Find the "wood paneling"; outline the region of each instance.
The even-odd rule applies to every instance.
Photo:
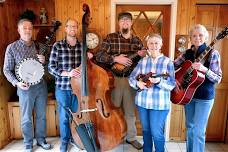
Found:
[[[49,97],[46,109],[46,134],[48,137],[53,136],[58,136],[59,134],[59,128],[57,127],[59,124],[59,120],[58,114],[56,111],[57,108],[56,101],[51,98],[54,96],[49,96]],[[20,115],[20,111],[19,102],[17,101],[10,101],[9,103],[8,101],[8,106],[10,125],[10,130],[11,134],[10,139],[21,139],[22,137],[21,127],[20,123],[21,118]],[[32,118],[33,119],[33,123],[35,123],[35,112]]]
[[[91,15],[91,19],[90,23],[89,28],[94,29],[103,39],[110,31],[110,0],[99,0],[95,1],[91,0],[84,1],[86,0],[76,0],[78,1],[72,0],[65,1],[63,0],[56,0],[55,5],[55,9],[56,19],[60,20],[63,24],[63,25],[57,33],[57,40],[64,38],[65,34],[64,30],[65,22],[67,18],[72,18],[76,19],[79,23],[79,32],[78,36],[80,39],[81,27],[81,23],[82,17],[84,13],[82,9],[83,4],[86,3],[90,7]]]
[[[7,103],[14,90],[11,86],[6,80],[2,74],[2,68],[4,55],[6,47],[8,44],[18,38],[16,27],[16,22],[19,15],[23,11],[27,8],[31,9],[38,15],[41,7],[45,7],[47,10],[49,23],[53,16],[64,23],[67,18],[71,17],[77,19],[79,22],[80,32],[81,30],[81,18],[83,14],[82,7],[83,3],[85,2],[90,6],[92,19],[89,27],[94,29],[104,38],[106,34],[110,33],[110,18],[111,14],[110,12],[111,8],[110,4],[111,0],[96,0],[98,1],[90,0],[52,0],[48,1],[44,0],[33,0],[29,1],[25,0],[6,0],[6,2],[0,4],[0,14],[1,18],[0,27],[0,35],[1,39],[0,44],[0,111],[0,148],[2,148],[6,143],[7,145],[10,134],[8,122]],[[190,27],[196,22],[196,4],[228,4],[227,0],[178,0],[177,15],[177,22],[176,33],[184,35],[188,34]],[[184,116],[183,107],[174,105],[172,107],[170,130],[171,138],[181,140],[185,140],[185,135]],[[219,9],[224,11],[219,13],[220,21],[216,30],[212,30],[209,32],[215,33],[220,30],[223,26],[227,25],[228,20],[226,15],[228,9]],[[228,87],[224,84],[217,86],[221,91],[216,95],[222,96],[224,100],[228,100],[226,93],[223,89]],[[227,45],[222,43],[222,48],[220,51],[222,57],[222,61],[227,60],[228,56],[224,51],[228,52]],[[64,24],[58,32],[57,37],[58,40],[62,39],[65,35],[64,30]],[[227,78],[228,73],[223,69],[223,75]],[[210,21],[206,21],[208,25],[212,25]],[[209,126],[214,125],[213,123],[209,122]],[[222,68],[225,69],[225,65],[222,65]],[[226,78],[221,81],[228,81]],[[36,23],[39,23],[39,20],[36,20]],[[213,109],[217,109],[216,105]],[[197,20],[204,20],[203,18]],[[224,5],[219,7],[225,7]],[[213,16],[212,14],[208,14]]]
[[[0,25],[0,35],[1,39],[0,44],[0,91],[0,140],[0,148],[1,148],[8,143],[9,143],[10,132],[9,128],[9,124],[7,102],[14,91],[14,90],[6,80],[3,75],[3,72],[2,72],[4,57],[6,46],[13,41],[18,37],[16,28],[16,24],[18,15],[21,10],[21,8],[19,5],[19,1],[14,1],[14,3],[13,4],[13,0],[9,0],[4,3],[0,3],[0,14],[1,18]]]
[[[15,90],[10,83],[8,83],[2,72],[3,65],[5,52],[7,45],[19,38],[19,36],[17,30],[17,22],[20,14],[28,8],[34,11],[37,16],[39,16],[39,9],[42,7],[46,8],[48,13],[49,19],[51,19],[55,16],[54,13],[54,0],[48,0],[50,1],[42,0],[37,1],[33,0],[29,1],[25,0],[6,0],[6,2],[2,3],[0,3],[0,35],[1,39],[0,44],[0,123],[0,149],[5,145],[9,143],[10,141],[10,132],[9,121],[7,104],[12,95],[15,95]],[[39,23],[39,17],[38,17],[35,23]]]

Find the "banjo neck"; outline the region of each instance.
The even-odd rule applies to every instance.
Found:
[[[46,36],[46,40],[45,43],[41,43],[40,46],[40,50],[39,54],[44,55],[47,50],[48,50],[50,43],[54,37],[55,36],[55,32],[53,32],[48,36]]]
[[[44,55],[47,50],[48,50],[49,46],[51,43],[51,42],[55,36],[56,31],[59,27],[61,24],[61,22],[59,21],[53,21],[51,30],[50,31],[51,33],[44,38],[46,39],[45,43],[40,43],[39,46],[39,54]]]

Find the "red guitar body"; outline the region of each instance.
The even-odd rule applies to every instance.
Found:
[[[191,70],[192,62],[188,60],[186,60],[179,69],[175,72],[176,86],[171,92],[171,102],[175,104],[185,105],[189,103],[191,100],[197,88],[202,84],[205,79],[205,75],[202,73],[194,69],[193,70],[189,76],[187,72],[189,68]],[[186,82],[187,80],[188,78],[190,82]],[[187,85],[182,85],[185,84],[186,84],[187,83]]]

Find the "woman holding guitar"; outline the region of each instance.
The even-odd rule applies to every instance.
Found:
[[[222,75],[219,52],[216,50],[211,50],[209,55],[201,62],[196,62],[196,60],[202,52],[204,52],[207,47],[205,43],[208,39],[208,32],[203,25],[197,24],[191,29],[189,34],[192,45],[190,49],[187,50],[177,58],[174,62],[175,68],[178,69],[188,60],[192,62],[191,67],[201,74],[205,75],[205,78],[201,85],[197,88],[194,95],[189,104],[186,104],[184,108],[185,108],[186,123],[187,131],[187,152],[204,152],[205,142],[205,133],[208,120],[214,102],[215,90],[215,86],[214,88],[215,83],[219,83],[221,81]]]
[[[154,34],[147,37],[147,41],[148,51],[149,56],[143,58],[139,62],[133,71],[130,75],[129,80],[130,86],[137,90],[142,90],[137,92],[135,99],[135,103],[136,103],[138,110],[143,132],[143,152],[152,152],[153,148],[153,144],[154,142],[156,152],[164,152],[164,146],[165,142],[164,131],[165,122],[170,108],[170,91],[175,87],[174,66],[172,61],[161,53],[162,41],[161,35]],[[138,78],[139,75],[144,75],[151,72],[154,73],[149,79],[152,85],[148,87],[146,82],[141,81]],[[163,79],[163,74],[167,74]]]

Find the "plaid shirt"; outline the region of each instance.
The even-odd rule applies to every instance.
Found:
[[[174,66],[172,61],[167,57],[166,58],[163,54],[154,59],[151,57],[147,56],[140,60],[138,64],[132,72],[129,77],[129,85],[135,89],[138,89],[136,77],[140,74],[146,74],[150,72],[156,73],[157,74],[161,74],[168,73],[169,75],[167,79],[161,77],[161,81],[157,84],[149,88],[147,88],[141,91],[137,91],[135,99],[135,103],[139,106],[147,109],[162,110],[166,110],[170,109],[170,92],[175,86]]]
[[[208,58],[209,64],[210,62],[209,69],[206,73],[206,76],[211,82],[218,83],[221,81],[222,77],[222,73],[220,60],[220,56],[218,51],[217,50],[213,50]],[[183,53],[174,61],[175,69],[181,68],[180,67],[185,60],[185,53]]]
[[[128,39],[125,39],[120,32],[118,32],[114,33],[108,34],[106,38],[103,42],[100,51],[96,53],[95,58],[96,56],[96,61],[99,62],[109,64],[113,64],[113,57],[122,54],[127,54],[134,53],[143,48],[143,44],[141,40],[136,36],[132,35],[132,38]]]
[[[82,49],[82,45],[78,40],[77,42],[75,46],[76,47],[69,46],[65,39],[55,43],[52,48],[49,61],[48,69],[51,74],[55,76],[55,79],[56,87],[63,90],[71,90],[70,77],[62,76],[61,75],[62,71],[66,71],[70,72],[73,69],[80,66],[81,62],[81,55]]]
[[[26,45],[24,41],[21,39],[18,40],[8,45],[6,50],[3,69],[4,74],[9,82],[12,83],[13,86],[17,86],[15,85],[19,82],[17,79],[15,75],[15,66],[22,60],[26,58],[36,58],[37,51],[35,45],[35,44],[33,41],[31,45]]]

